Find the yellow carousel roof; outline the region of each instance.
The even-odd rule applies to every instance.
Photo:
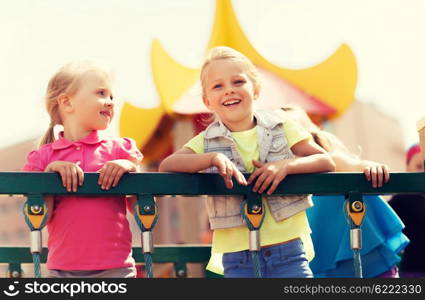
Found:
[[[357,67],[355,57],[348,45],[342,44],[336,52],[327,59],[319,64],[305,69],[286,69],[271,63],[261,56],[250,43],[239,24],[230,0],[216,0],[216,13],[212,33],[207,49],[217,46],[229,46],[243,53],[255,63],[275,92],[269,94],[274,96],[265,97],[264,105],[278,106],[297,103],[313,112],[320,112],[331,118],[338,117],[349,107],[354,100],[355,90],[357,79]],[[120,125],[120,135],[133,137],[140,148],[148,142],[161,120],[163,115],[178,113],[189,114],[206,112],[199,97],[194,93],[188,95],[188,91],[196,90],[200,69],[188,68],[178,63],[167,53],[158,40],[154,40],[152,45],[151,54],[151,63],[154,82],[160,98],[161,105],[153,109],[144,109],[125,103],[121,114]]]

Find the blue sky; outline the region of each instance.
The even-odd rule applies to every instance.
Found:
[[[179,62],[189,67],[200,67],[209,37],[214,13],[215,1],[209,0],[158,1],[114,0],[67,1],[63,0],[1,0],[0,5],[0,36],[2,43],[0,50],[0,82],[1,100],[0,120],[2,129],[0,133],[0,148],[41,135],[48,124],[48,118],[43,105],[43,96],[49,77],[62,64],[72,59],[89,58],[106,63],[114,70],[116,81],[116,97],[141,107],[155,107],[158,103],[158,96],[154,87],[150,71],[149,51],[153,39],[159,39],[168,52]],[[341,43],[348,43],[357,58],[359,74],[356,96],[360,101],[373,103],[381,110],[400,121],[404,134],[402,141],[406,146],[417,140],[416,121],[425,115],[425,101],[423,94],[425,62],[425,0],[378,0],[374,1],[358,0],[280,0],[233,0],[233,4],[242,27],[253,45],[267,59],[285,68],[304,68],[318,64],[334,52]],[[113,124],[113,130],[117,129],[117,123]]]

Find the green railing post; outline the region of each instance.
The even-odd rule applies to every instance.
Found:
[[[174,266],[176,277],[181,278],[186,278],[187,276],[187,268],[186,263],[182,262],[176,262],[178,263],[174,263]]]
[[[41,278],[41,262],[40,257],[42,250],[42,231],[47,221],[47,208],[44,202],[43,195],[40,193],[28,193],[26,202],[23,209],[25,220],[27,224],[31,231],[30,233],[31,251],[33,257],[34,269],[34,273],[36,278]]]
[[[262,200],[262,195],[260,194],[251,192],[251,193],[244,195],[245,200],[241,204],[241,215],[246,225],[249,230],[249,251],[252,258],[254,268],[253,269],[254,273],[257,278],[261,278],[262,274],[259,255],[261,248],[260,233],[260,229],[264,219],[265,213]]]
[[[146,269],[147,275],[149,278],[153,278],[153,265],[152,254],[154,250],[153,240],[152,235],[152,231],[158,219],[158,209],[155,202],[154,196],[150,194],[141,194],[139,193],[137,197],[137,203],[134,214],[137,223],[141,231],[141,238],[142,246]]]
[[[247,203],[247,210],[249,214],[258,214],[262,213],[263,208],[262,203],[262,195],[257,193],[251,192],[252,193],[245,194],[244,197],[246,199]]]
[[[354,265],[355,275],[358,279],[363,277],[360,251],[362,247],[362,237],[361,224],[365,215],[365,205],[363,201],[363,195],[359,192],[353,191],[348,193],[348,198],[346,201],[346,211],[350,226],[350,245],[353,252]]]
[[[139,213],[142,215],[154,215],[155,213],[155,202],[154,198],[152,194],[146,195],[148,194],[138,194]]]
[[[8,267],[7,276],[5,277],[12,278],[21,278],[23,273],[21,266],[21,263],[9,263]]]
[[[27,196],[27,205],[28,203],[27,209],[28,214],[33,215],[41,215],[45,213],[44,210],[44,204],[45,204],[43,196],[41,193],[28,193]]]

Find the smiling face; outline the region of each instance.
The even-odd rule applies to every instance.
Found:
[[[75,94],[69,97],[72,108],[70,115],[73,119],[73,122],[79,125],[82,130],[90,131],[91,130],[102,130],[107,128],[111,121],[114,115],[114,106],[110,79],[105,75],[93,71],[85,74],[80,80],[79,87]]]
[[[243,61],[232,59],[220,59],[211,61],[205,68],[202,81],[204,93],[203,98],[204,104],[211,110],[216,113],[222,122],[232,131],[241,131],[250,129],[255,125],[253,117],[253,100],[258,97],[258,92],[254,86],[253,82],[246,72],[246,67]]]

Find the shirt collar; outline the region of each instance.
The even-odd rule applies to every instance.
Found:
[[[95,144],[100,143],[105,140],[101,138],[97,130],[93,130],[91,133],[84,138],[78,141],[71,141],[65,138],[64,137],[64,133],[62,130],[59,134],[59,139],[52,143],[52,148],[55,150],[68,148],[69,147],[76,144]]]
[[[257,125],[259,125],[268,129],[272,129],[278,125],[285,123],[286,117],[285,113],[282,109],[278,109],[273,111],[259,110],[254,110],[254,116],[256,120]],[[204,138],[211,139],[219,137],[225,137],[230,138],[231,134],[230,130],[226,127],[222,121],[218,119],[206,128]]]

